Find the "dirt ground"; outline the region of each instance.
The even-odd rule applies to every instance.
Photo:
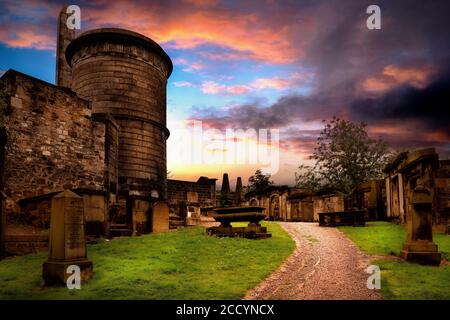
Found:
[[[280,222],[281,226],[290,234],[297,244],[297,248],[284,264],[255,288],[248,292],[245,299],[319,300],[340,299],[371,300],[383,298],[377,290],[371,290],[367,288],[367,280],[369,276],[364,270],[370,265],[369,256],[360,251],[352,241],[336,228],[319,227],[317,223],[287,222]]]

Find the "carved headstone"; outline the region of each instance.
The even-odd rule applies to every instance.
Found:
[[[70,190],[66,190],[52,198],[51,211],[49,250],[49,254],[48,261],[43,264],[43,275],[46,285],[65,284],[71,273],[67,273],[67,268],[72,265],[79,266],[81,273],[81,281],[86,281],[92,276],[93,268],[92,263],[87,259],[85,237],[85,222],[83,206],[83,199]]]
[[[166,232],[169,231],[169,207],[166,202],[161,201],[159,201],[154,204],[153,208],[152,219],[152,231],[156,233]]]
[[[433,202],[434,172],[437,165],[437,155],[433,149],[425,149],[410,153],[402,165],[400,171],[404,177],[406,196],[406,211],[407,239],[401,252],[401,257],[408,261],[415,262],[422,264],[439,265],[441,260],[441,255],[438,251],[437,245],[433,242],[432,233],[432,218]]]

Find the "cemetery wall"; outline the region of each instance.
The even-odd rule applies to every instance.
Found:
[[[5,192],[7,196],[7,212],[19,212],[16,202],[20,199],[41,195],[65,189],[82,188],[97,190],[104,190],[105,178],[105,136],[106,132],[105,123],[92,121],[92,110],[89,102],[78,97],[74,93],[67,89],[60,88],[35,78],[10,70],[1,78],[6,84],[7,93],[9,98],[6,119],[6,127],[8,134],[8,142],[5,165]]]

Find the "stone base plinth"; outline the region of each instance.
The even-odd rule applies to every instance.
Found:
[[[437,245],[432,242],[428,241],[415,241],[417,242],[405,243],[401,252],[400,251],[400,256],[407,261],[414,262],[425,265],[439,265],[441,260],[441,255],[438,251]]]
[[[270,238],[272,235],[269,233],[267,233],[267,228],[265,227],[254,225],[250,225],[246,227],[237,227],[225,226],[213,227],[207,228],[207,233],[210,235],[214,235],[220,237],[240,237],[250,239],[263,239]]]
[[[93,271],[93,266],[92,262],[86,259],[81,260],[65,261],[48,261],[43,264],[43,277],[46,286],[62,285],[66,285],[68,277],[72,275],[66,272],[68,267],[72,265],[77,265],[80,269],[81,281],[84,282],[88,281],[92,277]]]

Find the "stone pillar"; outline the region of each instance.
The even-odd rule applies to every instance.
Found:
[[[51,211],[49,250],[49,254],[48,261],[43,264],[43,276],[46,285],[66,284],[67,279],[71,274],[66,272],[68,267],[72,265],[79,266],[81,273],[81,281],[86,281],[92,276],[93,268],[92,262],[87,259],[85,237],[85,223],[83,205],[83,199],[71,191],[67,190],[60,193],[52,198]]]
[[[0,193],[0,260],[4,258],[6,255],[6,245],[5,241],[6,225],[6,213],[5,206],[6,196],[1,190]]]
[[[230,193],[230,187],[228,175],[229,174],[225,173],[223,175],[221,190],[221,194],[220,205],[223,206],[228,206],[232,205],[232,201]]]
[[[403,223],[405,222],[405,218],[404,205],[405,205],[404,200],[404,190],[403,177],[401,173],[398,174],[398,179],[399,197],[399,213],[401,222]]]
[[[159,201],[154,204],[152,212],[152,230],[154,233],[158,233],[165,232],[169,231],[169,207],[166,202],[162,201]]]
[[[386,181],[386,199],[387,213],[387,217],[390,217],[391,215],[391,198],[390,181],[390,177],[387,177],[385,181]]]
[[[411,200],[411,209],[407,217],[407,239],[401,252],[401,257],[408,261],[416,262],[423,264],[439,265],[441,260],[441,255],[438,251],[437,245],[433,243],[432,234],[432,198],[430,190],[422,186],[418,186],[414,188]]]
[[[235,204],[236,206],[240,206],[242,201],[243,201],[243,195],[242,178],[240,177],[237,178],[235,193],[234,196]]]
[[[66,49],[68,45],[75,37],[75,30],[70,30],[67,26],[67,18],[68,20],[67,7],[69,6],[64,6],[60,12],[58,21],[57,40],[56,68],[56,85],[69,88],[71,87],[72,79],[72,75],[70,67],[66,61],[65,54]]]

